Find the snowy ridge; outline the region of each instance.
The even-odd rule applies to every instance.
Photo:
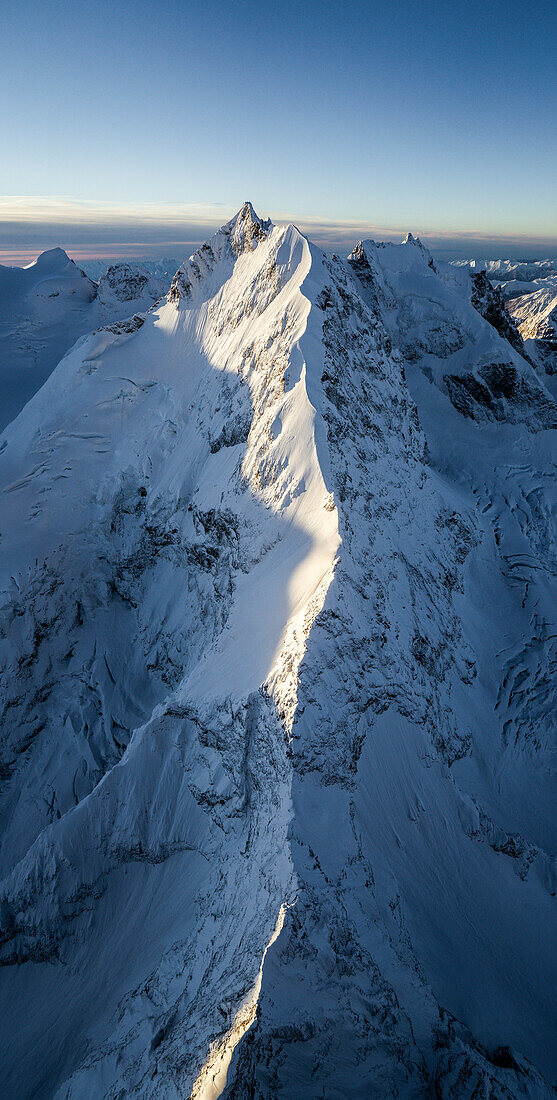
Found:
[[[7,1096],[252,1098],[341,1096],[546,1097],[554,1074],[554,869],[555,549],[554,404],[481,279],[432,260],[411,234],[401,247],[362,242],[346,261],[329,259],[292,226],[272,226],[248,205],[178,270],[167,298],[131,323],[110,326],[80,339],[2,438],[0,458],[2,632],[1,1003],[10,1024],[3,1059]]]
[[[283,731],[275,710],[279,704],[286,720],[295,703],[296,670],[311,621],[321,605],[338,543],[336,516],[319,469],[302,355],[296,346],[305,329],[308,304],[298,291],[310,265],[308,245],[294,229],[277,229],[267,251],[241,258],[231,271],[227,257],[218,297],[191,312],[170,302],[151,314],[134,337],[101,332],[79,343],[33,400],[34,416],[5,437],[7,469],[29,451],[47,455],[30,482],[15,485],[9,472],[10,530],[25,536],[12,547],[24,578],[27,519],[41,528],[55,600],[45,597],[32,567],[24,592],[33,641],[13,656],[20,666],[37,662],[34,612],[60,635],[59,657],[51,635],[47,661],[57,660],[62,684],[44,703],[39,723],[60,722],[60,711],[69,706],[65,752],[50,756],[49,739],[30,729],[31,752],[23,751],[21,728],[34,693],[31,684],[23,707],[12,701],[14,740],[7,755],[20,763],[6,808],[14,831],[3,847],[10,865],[38,835],[34,845],[8,878],[20,898],[26,897],[24,925],[13,925],[7,948],[17,958],[51,957],[61,950],[68,915],[72,918],[70,940],[82,900],[96,895],[107,876],[130,864],[163,866],[179,851],[193,853],[185,875],[197,878],[195,895],[218,896],[221,873],[239,844],[251,852],[238,869],[238,901],[243,915],[247,895],[255,917],[242,970],[249,989],[255,981],[263,951],[290,888],[289,858],[273,851],[268,819],[284,845],[288,802]],[[41,490],[71,464],[56,523],[40,506]],[[74,385],[74,418],[62,436],[49,426],[58,423],[70,377]],[[154,835],[137,835],[139,806],[160,807]],[[137,717],[154,713],[117,765],[128,739],[131,697]],[[121,641],[138,617],[138,659],[130,666]],[[256,820],[260,800],[265,804],[262,859],[271,866],[260,878]],[[205,1027],[189,1049],[188,1074],[208,1051]],[[35,774],[53,791],[52,803],[37,808],[33,796]],[[202,905],[189,948],[194,966],[207,917]],[[203,1017],[217,1037],[223,1022],[203,1000]],[[272,729],[276,728],[276,778],[257,793],[273,762]],[[81,655],[67,666],[67,641],[75,635]],[[168,371],[152,378],[163,341]],[[165,603],[171,590],[173,606],[159,620],[157,586]],[[84,854],[77,867],[68,854],[76,836]],[[223,958],[213,978],[220,1003],[223,993]],[[90,571],[92,531],[99,537],[96,570]],[[218,810],[211,838],[203,806]],[[237,934],[230,930],[229,959],[238,951]],[[228,742],[224,771],[215,750]],[[285,395],[284,372],[291,363],[291,392]],[[204,729],[199,745],[191,746],[191,732]],[[64,544],[71,545],[73,568],[67,561]],[[221,844],[225,825],[232,849]],[[119,438],[115,451],[104,442]],[[188,903],[183,889],[176,903]],[[60,825],[45,826],[61,814]],[[21,768],[31,771],[26,785]]]
[[[270,220],[263,221],[256,215],[250,202],[246,202],[236,216],[223,226],[209,241],[204,243],[178,270],[171,284],[169,298],[176,303],[183,299],[192,299],[196,290],[206,295],[213,293],[218,287],[218,276],[222,276],[221,263],[228,261],[229,265],[243,253],[253,251],[272,229]],[[217,279],[210,279],[213,274],[217,275]]]

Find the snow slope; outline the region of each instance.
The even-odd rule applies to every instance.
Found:
[[[364,241],[346,261],[328,258],[292,226],[272,226],[248,204],[177,272],[167,298],[144,315],[80,339],[0,440],[2,634],[1,936],[4,1092],[7,1097],[323,1097],[547,1097],[557,1076],[554,1015],[555,773],[552,720],[555,709],[555,405],[529,362],[498,330],[514,335],[483,282],[449,266],[438,269],[418,241],[387,247]]]
[[[0,431],[10,422],[43,383],[56,365],[78,337],[102,324],[122,319],[135,313],[149,309],[168,289],[168,283],[154,276],[141,265],[115,264],[101,277],[98,287],[59,247],[43,253],[26,268],[0,266]]]

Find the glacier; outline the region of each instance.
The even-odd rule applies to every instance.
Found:
[[[347,258],[326,255],[294,226],[272,225],[248,204],[178,269],[165,298],[80,336],[0,437],[1,899],[0,936],[3,1092],[6,1097],[190,1097],[194,1100],[345,1097],[538,1098],[552,1097],[557,1079],[555,1036],[555,675],[557,664],[555,401],[499,297],[481,272],[436,262],[411,234],[402,245],[361,241]]]

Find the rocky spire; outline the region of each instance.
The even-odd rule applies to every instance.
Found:
[[[238,255],[245,251],[251,251],[261,239],[267,236],[273,226],[270,219],[262,220],[256,213],[251,203],[246,201],[235,216],[231,219],[223,229],[223,233],[228,233],[230,240],[230,245],[234,254]]]
[[[182,299],[191,297],[195,286],[201,283],[219,260],[236,258],[245,252],[251,252],[256,248],[258,243],[266,238],[273,227],[271,220],[259,218],[250,202],[246,201],[234,217],[228,222],[208,241],[203,244],[178,271],[174,277],[169,294],[170,300],[178,302]]]

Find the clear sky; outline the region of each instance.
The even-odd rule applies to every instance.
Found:
[[[54,243],[92,253],[172,252],[175,242],[196,242],[249,198],[262,214],[298,222],[319,240],[336,246],[362,235],[397,236],[409,228],[437,246],[483,254],[499,243],[508,254],[557,252],[557,5],[555,0],[388,0],[361,2],[178,0],[64,0],[0,0],[0,72],[1,162],[0,252],[37,251]]]

